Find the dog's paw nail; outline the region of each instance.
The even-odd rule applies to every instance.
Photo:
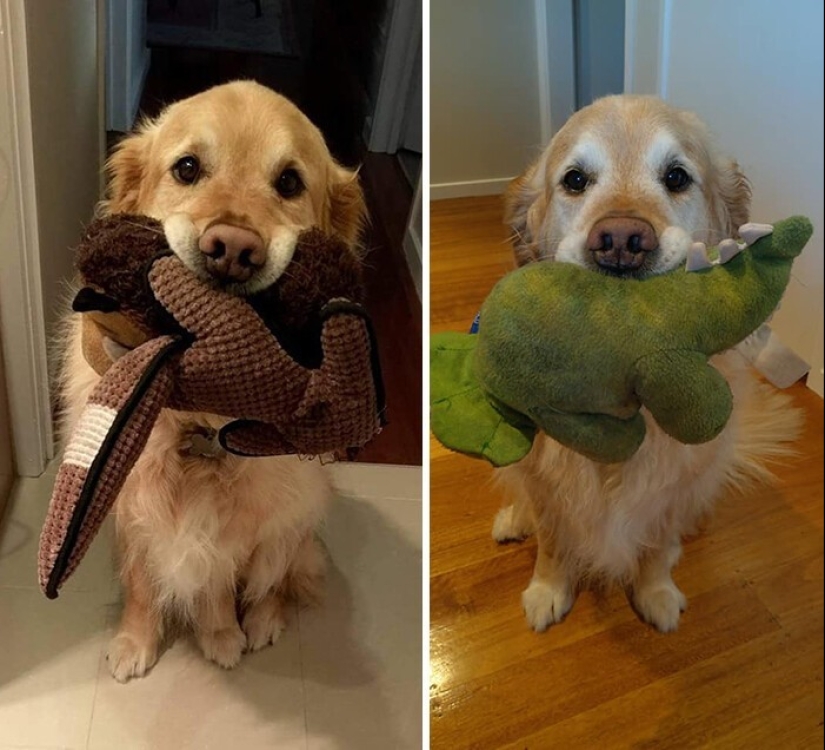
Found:
[[[229,628],[199,635],[199,643],[205,657],[226,669],[234,668],[239,662],[246,647],[246,636],[239,627],[233,629]]]
[[[285,628],[285,622],[280,613],[265,612],[257,613],[253,611],[244,618],[243,629],[246,634],[246,641],[247,651],[254,652],[273,644],[276,642]]]
[[[634,593],[634,605],[643,619],[662,633],[667,633],[675,631],[679,625],[680,614],[687,609],[687,599],[681,591],[673,584],[656,588],[642,589]]]
[[[108,648],[106,656],[110,673],[118,682],[125,683],[132,678],[141,677],[157,662],[157,648],[152,644],[140,644],[136,638],[126,634],[120,634],[113,638]]]
[[[539,581],[533,580],[522,595],[522,602],[528,623],[536,632],[543,632],[551,625],[561,622],[570,610],[575,599],[569,586],[565,584],[555,585]]]

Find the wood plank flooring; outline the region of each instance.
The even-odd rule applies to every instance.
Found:
[[[620,591],[581,594],[566,621],[541,635],[530,631],[521,612],[520,595],[530,579],[535,553],[535,541],[499,546],[491,539],[492,520],[502,501],[486,463],[459,456],[431,441],[431,747],[455,750],[462,748],[749,748],[811,748],[823,746],[823,401],[800,384],[789,391],[808,419],[796,457],[774,468],[779,481],[724,500],[706,532],[685,543],[685,554],[673,576],[690,601],[677,633],[662,636],[638,620]],[[439,201],[431,205],[431,330],[466,330],[491,286],[512,266],[498,197]]]

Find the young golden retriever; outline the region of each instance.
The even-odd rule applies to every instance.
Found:
[[[323,574],[324,560],[314,536],[330,490],[318,461],[300,461],[297,457],[247,458],[192,448],[193,437],[202,444],[224,422],[214,415],[164,411],[113,509],[125,602],[120,626],[108,649],[109,670],[119,682],[143,675],[157,660],[166,617],[171,614],[189,621],[205,657],[226,668],[236,666],[244,650],[255,651],[275,641],[284,626],[283,603],[286,596],[313,597]],[[213,277],[235,294],[249,294],[270,286],[289,264],[299,231],[315,225],[344,239],[356,253],[366,210],[357,175],[334,162],[319,131],[289,100],[254,82],[239,81],[217,87],[172,105],[119,144],[107,165],[111,183],[102,211],[146,214],[162,222],[172,248],[195,273]],[[73,320],[68,341],[62,387],[66,410],[64,428],[70,431],[98,377],[82,356],[79,320]]]
[[[535,531],[539,549],[533,576],[521,599],[529,625],[539,632],[562,620],[571,608],[578,588],[585,583],[617,582],[626,587],[632,605],[643,619],[664,633],[676,629],[687,601],[670,576],[680,556],[682,536],[693,531],[726,486],[741,486],[750,477],[767,475],[762,461],[783,451],[782,442],[794,439],[800,418],[783,397],[757,382],[738,353],[730,351],[712,359],[728,381],[734,394],[734,410],[728,425],[716,439],[702,445],[684,445],[667,436],[646,413],[647,437],[638,452],[625,464],[605,465],[593,462],[540,434],[526,459],[496,472],[515,500],[498,513],[492,533],[497,541],[515,540]],[[513,229],[517,263],[553,260],[575,263],[605,274],[641,276],[666,272],[684,261],[692,241],[715,243],[734,234],[748,219],[751,188],[736,163],[718,154],[705,127],[694,114],[672,108],[657,98],[625,95],[603,98],[573,115],[534,164],[511,185],[506,196],[506,220]]]

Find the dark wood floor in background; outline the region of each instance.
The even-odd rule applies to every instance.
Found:
[[[690,602],[677,633],[662,635],[638,621],[620,590],[601,597],[585,590],[564,622],[539,635],[527,628],[519,598],[529,581],[535,558],[535,541],[498,546],[491,537],[492,522],[502,500],[486,463],[454,454],[432,441],[430,487],[431,747],[440,750],[483,749],[606,748],[750,748],[754,749],[823,747],[823,401],[800,383],[788,391],[808,422],[796,456],[776,466],[777,486],[757,486],[724,500],[714,521],[703,534],[688,541],[674,577]],[[499,197],[437,201],[431,208],[431,329],[465,331],[489,290],[513,266]]]

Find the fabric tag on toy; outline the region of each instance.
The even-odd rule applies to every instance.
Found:
[[[481,314],[479,310],[474,319],[469,330],[469,334],[477,334],[479,330],[480,324],[480,316]]]

